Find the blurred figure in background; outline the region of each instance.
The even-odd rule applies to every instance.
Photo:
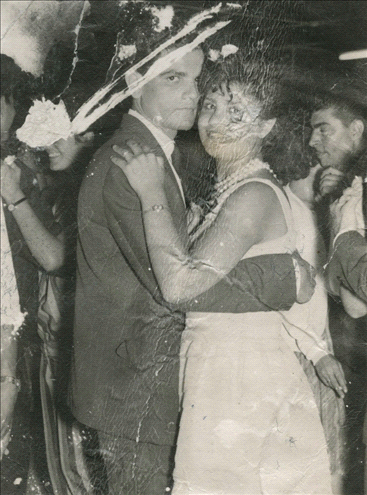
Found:
[[[29,79],[9,57],[2,55],[2,153],[9,158],[2,162],[2,197],[5,204],[5,218],[19,291],[21,307],[28,314],[20,331],[17,355],[10,348],[3,361],[2,375],[14,377],[14,381],[6,380],[2,389],[2,402],[8,406],[2,425],[2,439],[9,440],[13,406],[21,381],[23,388],[15,415],[14,439],[9,446],[9,456],[4,459],[2,473],[2,487],[7,494],[20,489],[12,484],[16,477],[22,485],[28,477],[27,488],[47,493],[50,489],[49,474],[54,493],[68,493],[68,486],[75,493],[87,493],[82,481],[88,479],[85,473],[77,470],[74,465],[83,466],[84,457],[68,439],[81,436],[80,431],[66,415],[64,396],[68,375],[75,290],[75,270],[77,225],[76,220],[77,196],[85,165],[89,160],[92,149],[93,132],[58,140],[44,150],[27,148],[16,140],[11,131],[16,129],[17,125],[12,126],[16,111],[15,105],[21,101],[17,88],[23,84],[23,91],[30,90],[25,81]],[[31,469],[29,475],[27,457],[31,458]],[[15,154],[9,157],[9,150]],[[18,381],[16,372],[22,378]]]
[[[38,378],[41,343],[37,333],[37,319],[39,295],[39,272],[56,270],[62,266],[64,258],[64,247],[61,237],[61,227],[55,220],[46,193],[44,176],[40,169],[37,156],[12,138],[13,122],[19,109],[27,111],[30,105],[31,85],[32,76],[23,72],[10,57],[1,54],[1,104],[2,130],[1,193],[4,204],[4,213],[19,294],[21,310],[26,314],[25,320],[19,332],[17,342],[18,346],[16,368],[21,384],[20,391],[13,416],[13,439],[9,446],[9,455],[3,458],[2,467],[2,491],[10,495],[15,489],[19,494],[19,487],[13,484],[16,477],[23,487],[27,479],[29,461],[38,468],[43,469],[42,441],[43,435],[39,396],[39,382]],[[8,403],[15,403],[10,395],[4,399]],[[10,424],[12,415],[8,413],[6,419]],[[35,461],[34,456],[40,456]]]
[[[307,376],[318,406],[328,446],[334,494],[341,494],[345,460],[344,447],[345,438],[343,428],[345,420],[344,394],[339,388],[339,384],[328,379],[321,365],[333,366],[333,346],[329,328],[328,301],[323,272],[323,267],[327,258],[326,248],[318,227],[315,209],[315,189],[321,168],[308,145],[311,132],[308,121],[309,116],[301,101],[290,105],[287,98],[287,104],[281,105],[278,110],[280,114],[273,133],[267,141],[263,149],[264,156],[284,186],[292,208],[293,218],[297,235],[296,247],[303,258],[316,268],[316,286],[314,295],[309,303],[302,305],[295,304],[290,311],[293,318],[288,323],[291,327],[285,325],[285,331],[298,332],[297,346],[288,338],[288,342],[293,348]],[[313,341],[318,341],[322,344],[316,352],[312,347]]]

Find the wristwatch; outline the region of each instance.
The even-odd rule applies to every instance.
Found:
[[[7,205],[7,207],[10,212],[14,211],[17,206],[23,202],[27,200],[27,199],[25,196],[14,203],[11,203]]]

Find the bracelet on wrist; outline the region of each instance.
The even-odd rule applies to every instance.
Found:
[[[13,211],[15,210],[17,206],[21,204],[23,202],[27,200],[27,199],[25,196],[23,197],[17,201],[13,203],[9,203],[7,206],[8,210],[12,212]]]
[[[163,210],[167,210],[169,209],[168,206],[161,204],[154,204],[156,205],[152,205],[149,209],[145,210],[143,210],[143,213],[155,212],[158,213],[162,211]]]
[[[6,382],[14,384],[18,389],[19,391],[21,387],[21,383],[20,380],[12,376],[1,376],[1,383],[5,383]]]

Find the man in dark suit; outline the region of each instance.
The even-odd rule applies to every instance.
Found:
[[[320,193],[325,199],[324,207],[328,207],[333,199],[340,198],[331,208],[331,218],[323,210],[323,216],[329,227],[334,214],[333,232],[327,232],[330,241],[334,241],[330,252],[326,275],[332,292],[341,298],[341,302],[330,297],[330,328],[333,338],[336,357],[344,364],[344,369],[348,383],[348,393],[345,398],[347,417],[345,429],[347,441],[347,457],[345,463],[345,485],[351,493],[362,493],[362,468],[363,460],[362,435],[363,413],[366,401],[366,373],[367,369],[366,350],[366,319],[361,317],[366,314],[365,298],[366,282],[366,243],[357,224],[357,217],[350,209],[354,201],[345,206],[345,199],[357,186],[356,176],[365,176],[367,168],[367,106],[360,103],[365,97],[365,90],[358,99],[353,88],[347,88],[342,92],[321,94],[317,99],[311,118],[311,124],[313,128],[310,145],[314,147],[323,168],[320,183]],[[362,185],[359,181],[359,200],[362,196]],[[339,208],[338,219],[336,226],[335,213]],[[361,203],[359,218],[363,217]],[[347,189],[353,182],[353,189]],[[344,216],[341,211],[346,208]],[[358,198],[358,194],[353,197]]]
[[[213,305],[216,298],[218,311],[266,311],[272,309],[288,309],[307,287],[309,273],[300,259],[301,277],[301,290],[296,291],[293,258],[289,255],[265,256],[242,264],[217,286],[182,308],[172,308],[163,299],[151,268],[145,241],[140,202],[121,169],[110,161],[113,145],[125,146],[127,140],[132,139],[142,145],[146,145],[164,160],[166,172],[166,195],[177,228],[186,229],[185,184],[181,183],[178,155],[174,141],[177,131],[190,129],[194,122],[198,100],[197,80],[203,63],[203,51],[195,48],[133,93],[133,108],[124,116],[119,130],[96,154],[89,166],[80,191],[78,217],[79,225],[78,270],[74,340],[74,364],[72,376],[72,408],[77,420],[97,430],[101,449],[107,469],[110,494],[159,495],[169,486],[179,414],[178,379],[180,338],[184,325],[184,311],[190,309],[202,310]],[[126,82],[131,86],[140,78],[139,74],[131,73]]]

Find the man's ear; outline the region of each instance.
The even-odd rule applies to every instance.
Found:
[[[131,89],[132,90],[132,94],[133,98],[140,98],[142,91],[141,89],[135,90],[134,89],[134,88],[139,80],[141,80],[141,76],[138,72],[134,71],[130,71],[125,75],[126,82],[130,90]]]
[[[359,140],[362,136],[364,132],[365,128],[365,126],[364,122],[360,119],[354,119],[350,125],[350,130],[354,138]]]
[[[260,128],[261,129],[259,134],[261,138],[263,138],[268,135],[274,126],[276,122],[276,118],[271,119],[262,121]]]

